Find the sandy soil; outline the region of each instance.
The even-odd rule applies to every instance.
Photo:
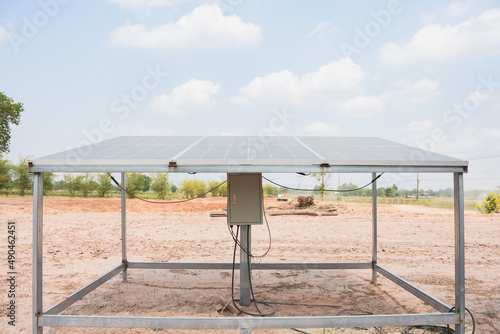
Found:
[[[121,262],[120,215],[120,200],[116,198],[106,199],[72,199],[45,197],[44,202],[44,309],[65,299],[68,295]],[[231,271],[152,270],[130,269],[128,283],[121,283],[121,274],[115,277],[66,310],[63,314],[96,315],[195,316],[228,317],[236,314],[228,304],[231,298]],[[302,305],[276,305],[276,316],[317,315],[335,315],[343,309],[358,309],[379,314],[433,312],[433,309],[380,275],[376,286],[370,284],[371,271],[298,271],[253,271],[253,281],[256,299],[268,302],[306,304]],[[231,262],[234,245],[226,227],[226,218],[209,218],[210,211],[225,208],[225,199],[209,198],[182,204],[158,205],[144,203],[137,200],[128,200],[128,261]],[[403,205],[379,205],[379,264],[403,277],[427,292],[449,304],[454,305],[454,242],[452,210]],[[329,203],[339,208],[339,215],[334,217],[284,216],[268,217],[272,235],[272,247],[269,255],[256,262],[371,262],[371,206],[366,204]],[[466,305],[475,315],[477,326],[476,333],[500,333],[500,214],[483,215],[469,210],[466,215]],[[31,290],[32,200],[28,198],[0,198],[0,218],[2,235],[0,243],[1,267],[0,301],[3,314],[7,303],[7,222],[16,221],[17,244],[17,322],[15,327],[8,326],[6,316],[0,318],[0,333],[31,333]],[[152,330],[49,328],[44,333],[144,333]],[[268,238],[265,226],[255,226],[252,235],[254,253],[261,253],[267,248]],[[374,328],[360,329],[302,329],[309,333],[378,333]],[[186,330],[153,330],[164,333],[237,333],[237,330],[200,331]],[[291,330],[255,330],[251,333],[297,333]],[[381,333],[400,333],[403,328],[385,327]],[[277,206],[276,201],[267,201],[267,206]]]

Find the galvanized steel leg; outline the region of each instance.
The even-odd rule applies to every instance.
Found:
[[[373,237],[372,235],[373,240],[372,247],[372,278],[371,282],[376,285],[377,281],[377,272],[375,266],[377,263],[377,181],[372,182],[372,229]],[[372,173],[372,179],[376,179],[376,173]]]
[[[455,333],[460,334],[465,334],[465,282],[464,239],[464,198],[463,177],[463,173],[454,173],[454,208],[455,242],[455,310],[459,317],[460,323],[455,326]]]
[[[33,254],[33,287],[32,291],[33,305],[33,334],[43,334],[43,327],[38,327],[38,318],[42,315],[43,309],[43,173],[34,173],[33,200],[33,244],[32,248]]]
[[[250,284],[251,266],[251,262],[250,258],[246,252],[240,248],[240,300],[239,304],[242,306],[250,306],[251,302],[251,289]],[[251,225],[240,225],[240,240],[241,244],[249,254],[251,251]]]
[[[126,173],[121,173],[121,183],[123,189],[121,190],[121,228],[122,250],[122,263],[124,263],[124,267],[123,271],[122,280],[123,282],[127,282],[127,269],[126,234],[126,193],[124,189],[126,189]]]

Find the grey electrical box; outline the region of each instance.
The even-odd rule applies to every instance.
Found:
[[[262,182],[262,173],[228,173],[227,177],[228,187],[228,202],[227,206],[228,210],[228,225],[254,225],[263,224],[263,205]]]

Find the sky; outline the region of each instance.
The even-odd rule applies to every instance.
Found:
[[[465,175],[465,189],[495,189],[500,183],[500,4],[495,1],[480,0],[462,1],[387,1],[201,0],[41,0],[37,1],[1,1],[0,6],[0,90],[25,106],[20,125],[12,128],[11,150],[5,157],[14,162],[26,155],[38,157],[121,135],[302,135],[375,136],[470,161],[469,173]],[[451,175],[420,174],[420,187],[439,189],[453,186]],[[410,174],[396,178],[381,178],[378,183],[411,189],[416,187],[416,175]],[[292,175],[281,175],[278,179],[289,186],[311,185],[314,181]],[[341,183],[349,181],[360,184],[371,179],[370,175],[340,175]],[[339,179],[331,177],[329,187],[336,187]]]

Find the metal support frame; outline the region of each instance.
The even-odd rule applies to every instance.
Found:
[[[43,173],[37,171],[34,176],[33,201],[33,334],[43,334],[43,327],[80,327],[125,328],[190,329],[240,329],[240,333],[250,333],[251,329],[364,327],[373,326],[398,326],[455,324],[456,334],[465,334],[465,285],[464,262],[464,214],[463,173],[454,173],[455,255],[455,311],[451,310],[450,306],[430,295],[398,276],[377,264],[377,225],[376,184],[372,185],[373,199],[373,243],[372,262],[356,263],[257,263],[252,265],[252,270],[298,270],[371,269],[372,275],[372,282],[376,283],[376,274],[379,273],[407,291],[436,309],[440,313],[343,316],[289,317],[229,317],[225,318],[201,317],[148,317],[126,316],[92,316],[60,315],[60,313],[122,271],[125,282],[127,269],[162,269],[231,270],[233,263],[169,263],[127,262],[126,249],[126,196],[122,190],[122,263],[75,292],[62,302],[43,311],[43,273],[42,269],[43,203]],[[239,269],[249,268],[240,254],[240,264],[234,264]],[[122,173],[122,186],[126,186],[126,174]],[[243,232],[241,236],[242,242],[247,240]],[[243,276],[243,270],[239,273]],[[249,250],[250,244],[246,245]]]
[[[464,198],[463,177],[463,173],[454,173],[454,222],[455,244],[455,311],[458,316],[458,322],[455,328],[455,333],[460,334],[465,334],[465,268],[464,233]]]
[[[249,255],[251,252],[251,225],[240,225],[240,242],[242,246],[240,249],[240,269],[239,267],[240,275],[240,299],[239,304],[242,306],[250,306],[251,302],[251,285],[250,281],[251,269],[251,259]],[[242,247],[245,249],[244,251]]]
[[[34,173],[33,198],[33,276],[32,287],[33,309],[33,334],[43,334],[43,327],[41,327],[39,321],[43,311],[43,173]]]
[[[372,278],[371,283],[376,284],[377,282],[377,272],[375,267],[377,263],[377,188],[376,173],[372,173],[372,179],[375,180],[372,184],[372,241]]]
[[[127,282],[127,270],[128,264],[127,260],[126,235],[126,191],[123,189],[126,189],[126,173],[121,173],[121,182],[122,186],[121,193],[121,230],[122,252],[122,262],[124,266],[122,278],[122,282]]]

